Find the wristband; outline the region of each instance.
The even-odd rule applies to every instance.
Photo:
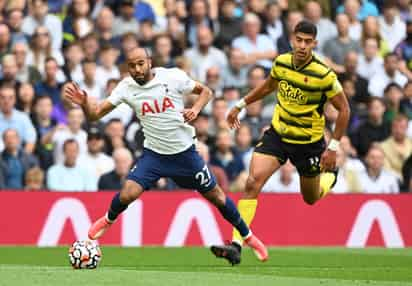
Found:
[[[235,105],[235,107],[239,109],[240,110],[241,110],[247,106],[247,104],[244,99],[242,99],[238,101]]]
[[[334,152],[338,151],[338,150],[340,143],[338,140],[332,138],[329,143],[328,147],[326,148],[332,151],[336,151]]]

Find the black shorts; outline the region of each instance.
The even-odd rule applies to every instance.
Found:
[[[314,177],[320,174],[320,158],[326,147],[326,144],[323,138],[316,142],[305,144],[294,144],[285,142],[281,140],[281,137],[274,129],[272,125],[267,131],[265,131],[263,136],[256,145],[254,152],[275,156],[282,165],[289,159],[296,168],[300,176],[309,177]]]

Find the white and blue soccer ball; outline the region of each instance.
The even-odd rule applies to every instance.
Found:
[[[98,265],[102,257],[102,253],[98,244],[94,241],[87,240],[85,241],[75,241],[69,249],[69,259],[70,263],[74,269],[95,269]]]

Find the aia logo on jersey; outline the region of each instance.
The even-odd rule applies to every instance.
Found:
[[[157,100],[151,101],[144,101],[141,108],[142,116],[146,115],[148,113],[152,113],[152,114],[164,112],[169,108],[175,108],[174,104],[173,103],[170,98],[166,97],[164,97],[162,102],[158,102]]]

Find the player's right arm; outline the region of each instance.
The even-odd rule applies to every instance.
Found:
[[[107,100],[105,100],[100,104],[89,101],[87,93],[83,90],[80,89],[77,85],[73,83],[69,83],[64,89],[64,97],[73,103],[79,105],[83,110],[88,121],[96,121],[98,120],[108,113],[113,110],[116,106]]]
[[[227,120],[229,124],[230,128],[240,128],[240,122],[238,118],[238,115],[241,110],[248,105],[260,100],[266,96],[271,93],[276,89],[278,84],[278,80],[271,74],[266,79],[263,83],[252,90],[232,108],[227,117]]]

